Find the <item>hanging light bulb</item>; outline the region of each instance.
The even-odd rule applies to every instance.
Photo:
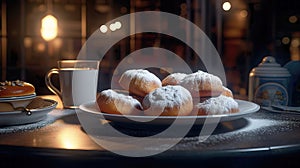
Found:
[[[231,3],[227,1],[223,3],[222,7],[224,11],[229,11],[231,8]]]
[[[44,17],[41,21],[41,36],[47,41],[53,40],[57,36],[58,32],[58,23],[57,19],[53,16],[52,15],[48,15]]]

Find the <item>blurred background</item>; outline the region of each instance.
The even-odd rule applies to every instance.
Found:
[[[44,84],[44,77],[48,70],[57,66],[57,61],[63,59],[75,59],[82,46],[92,33],[99,30],[104,32],[115,27],[102,27],[105,23],[120,16],[134,12],[151,10],[168,12],[186,18],[201,28],[212,41],[222,59],[227,77],[227,86],[237,95],[247,95],[248,75],[251,69],[259,64],[264,56],[273,55],[282,66],[291,60],[300,60],[300,0],[192,0],[158,0],[154,1],[150,0],[1,0],[1,25],[0,29],[1,43],[0,69],[1,81],[21,79],[34,84],[38,95],[51,94]],[[153,33],[143,33],[124,38],[114,45],[106,54],[101,63],[102,73],[106,75],[109,81],[114,69],[121,60],[133,51],[146,47],[158,47],[165,48],[175,53],[187,61],[191,67],[195,71],[201,67],[201,62],[192,50],[182,42],[166,35]]]

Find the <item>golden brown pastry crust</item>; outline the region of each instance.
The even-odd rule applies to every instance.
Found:
[[[189,74],[183,79],[181,80],[179,84],[189,90],[193,98],[194,97],[215,97],[220,95],[223,91],[223,86],[222,82],[219,77],[216,76],[199,70],[200,71],[194,72],[196,73]]]
[[[224,86],[223,87],[222,95],[233,98],[233,96],[232,91],[228,88]]]
[[[173,73],[169,75],[162,80],[162,86],[173,85],[178,85],[179,83],[187,74],[183,73]]]
[[[127,115],[141,115],[141,110],[142,108],[140,102],[132,97],[133,96],[128,96],[121,93],[117,93],[116,91],[109,89],[107,90],[105,90],[97,94],[97,104],[101,112],[112,114]]]
[[[190,115],[191,112],[193,108],[193,104],[192,97],[189,92],[189,91],[182,87],[183,86],[175,85],[167,85],[169,86],[165,86],[158,88],[152,92],[147,95],[144,99],[143,104],[144,109],[144,114],[148,116],[183,116]]]
[[[133,70],[128,70],[123,73],[119,81],[119,82],[123,89],[127,90],[131,94],[143,97],[145,96],[152,91],[162,86],[160,79],[152,73],[146,70],[140,69],[137,69]]]
[[[32,84],[25,82],[17,80],[18,81],[10,81],[0,82],[0,98],[5,98],[21,96],[25,96],[35,94],[35,88]]]
[[[157,88],[161,87],[161,85],[156,83],[157,82],[151,81],[146,83],[142,80],[139,78],[133,78],[130,83],[129,88],[129,92],[138,96],[144,97],[145,96],[149,93],[156,89]]]
[[[125,95],[109,89],[98,94],[97,101],[98,106],[102,112],[106,113],[124,115],[167,116],[207,115],[212,115],[227,114],[239,112],[238,104],[233,98],[231,90],[224,86],[220,78],[211,74],[201,71],[190,74],[175,73],[176,75],[172,74],[166,77],[162,82],[153,74],[144,70],[128,70],[122,74],[122,76],[119,81],[120,84],[126,91]],[[129,95],[128,97],[123,97]]]

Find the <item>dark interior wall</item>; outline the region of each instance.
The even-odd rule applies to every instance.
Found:
[[[7,61],[7,79],[10,80],[14,80],[18,78],[20,79],[20,75],[21,75],[20,71],[20,67],[21,43],[21,35],[20,33],[21,29],[20,23],[21,25],[21,17],[20,19],[21,11],[21,1],[19,0],[9,0],[11,1],[6,1],[7,9]]]
[[[290,43],[284,44],[281,42],[283,37],[287,37],[291,39],[294,32],[300,32],[300,24],[299,20],[300,12],[300,1],[296,0],[271,0],[273,1],[265,0],[261,0],[260,4],[251,4],[249,5],[252,12],[249,29],[250,31],[249,38],[253,44],[251,62],[251,66],[257,66],[265,55],[271,55],[275,57],[278,62],[282,65],[286,64],[290,59],[290,53],[289,49]],[[289,17],[294,15],[298,17],[298,22],[294,23],[289,22]]]
[[[44,13],[33,12],[37,6],[45,3],[45,1],[33,0],[1,0],[6,2],[7,8],[7,69],[7,80],[23,79],[35,84],[41,88],[41,94],[48,94],[50,93],[45,87],[43,78],[47,70],[55,66],[58,59],[75,58],[81,47],[81,33],[80,18],[81,2],[85,2],[78,0],[73,1],[61,0],[55,0],[53,8],[55,14],[61,22],[59,23],[63,28],[59,37],[62,41],[62,48],[54,52],[54,57],[47,56],[47,50],[41,52],[37,51],[36,46],[43,43],[47,47],[45,41],[40,38],[38,25]],[[237,87],[247,88],[247,80],[249,71],[254,67],[258,65],[262,58],[267,55],[273,55],[282,66],[290,60],[290,43],[283,45],[281,41],[283,37],[287,37],[291,38],[295,32],[300,32],[300,0],[250,0],[246,1],[248,10],[248,26],[245,33],[245,36],[232,39],[236,40],[245,42],[247,51],[243,51],[234,63],[232,67],[225,67],[228,72],[232,70],[239,73],[239,77],[236,77],[235,73],[229,74],[234,79],[240,79]],[[112,19],[131,12],[132,5],[130,0],[118,1],[109,1],[87,0],[85,3],[87,11],[86,19],[87,35],[86,39],[102,24],[104,24]],[[183,15],[181,5],[187,2],[182,0],[177,0],[172,3],[162,0],[148,3],[148,7],[136,6],[144,4],[135,2],[135,6],[133,11],[154,10],[159,10],[172,13],[179,15]],[[216,36],[216,28],[214,24],[215,8],[213,3],[207,10],[212,13],[207,22],[210,25],[206,31],[214,44],[217,45]],[[114,46],[108,54],[116,56],[116,63],[122,59],[120,47],[121,43],[128,43],[129,37]],[[163,36],[154,35],[153,38],[163,38],[160,44],[170,50],[173,48],[167,46],[176,41]],[[24,51],[24,37],[29,37],[33,39],[31,48]],[[298,16],[298,22],[291,24],[287,19],[292,15]],[[98,10],[97,5],[105,5],[109,6],[109,10],[102,12]],[[227,50],[237,51],[241,49],[238,45],[232,45]],[[64,6],[68,3],[75,6],[75,11],[71,11]],[[129,43],[122,51],[126,52],[124,55],[131,53]],[[153,44],[151,40],[142,40],[141,44],[146,45]],[[191,1],[191,13],[195,12],[194,5],[195,1]],[[183,57],[187,54],[182,51],[182,43],[178,48]],[[31,12],[30,19],[24,19],[22,12],[28,17]],[[72,24],[76,25],[73,30],[69,28]],[[219,54],[228,61],[228,57],[224,57],[224,53]],[[223,38],[223,47],[227,39]],[[145,37],[152,37],[148,33]],[[190,19],[194,19],[193,13]],[[22,4],[26,5],[22,9]],[[228,52],[229,56],[233,52]],[[239,92],[238,88],[234,90]]]

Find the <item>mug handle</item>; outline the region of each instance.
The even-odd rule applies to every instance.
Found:
[[[48,89],[52,92],[57,95],[61,98],[62,98],[62,95],[60,91],[52,84],[51,79],[51,78],[53,74],[57,74],[57,75],[59,74],[59,70],[56,68],[54,68],[49,71],[47,73],[45,77],[45,82]]]

